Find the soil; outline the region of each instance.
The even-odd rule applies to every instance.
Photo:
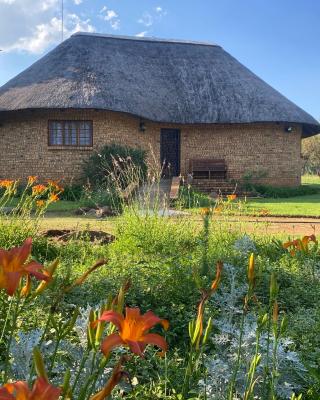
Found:
[[[80,238],[86,238],[92,242],[98,241],[102,244],[109,244],[115,240],[115,236],[108,233],[102,231],[84,230],[80,231],[65,229],[59,230],[61,229],[51,229],[41,233],[45,236],[61,242],[66,242],[73,239],[74,240]]]

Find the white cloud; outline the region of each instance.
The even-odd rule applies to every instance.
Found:
[[[167,13],[161,6],[157,6],[155,9],[155,10],[159,17],[162,17],[166,15]]]
[[[109,23],[112,28],[112,29],[116,30],[120,29],[120,20],[118,17],[118,15],[114,10],[110,9],[109,10],[107,6],[104,6],[100,11],[100,17]]]
[[[75,5],[80,5],[82,2],[82,0],[73,0]]]
[[[138,21],[140,23],[146,26],[146,27],[150,27],[153,23],[153,18],[151,14],[147,12],[146,11]]]
[[[41,53],[50,46],[57,43],[61,40],[61,19],[59,16],[59,8],[60,0],[0,0],[0,13],[2,21],[0,25],[0,48],[6,51],[24,51],[32,53]],[[81,18],[75,14],[66,13],[64,20],[64,39],[77,31],[84,31],[93,32],[94,28],[90,21]]]
[[[107,9],[106,14],[104,18],[105,20],[109,21],[117,17],[118,16],[116,12],[113,10],[108,10]]]
[[[141,32],[136,34],[135,36],[138,37],[145,37],[147,35],[148,31],[143,31]]]

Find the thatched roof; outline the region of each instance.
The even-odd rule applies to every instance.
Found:
[[[305,137],[320,131],[320,126],[316,120],[267,84],[250,71],[219,46],[206,43],[175,41],[144,38],[136,38],[94,34],[79,33],[72,36],[16,77],[0,88],[0,111],[8,111],[30,109],[101,109],[128,113],[153,121],[171,123],[244,123],[267,122],[301,123]]]

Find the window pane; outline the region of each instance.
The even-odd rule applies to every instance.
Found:
[[[90,146],[92,143],[92,126],[91,122],[87,121],[82,121],[80,122],[79,135],[79,145],[82,146]]]
[[[68,146],[92,146],[92,121],[49,121],[49,145],[55,146],[59,146],[63,145]]]
[[[65,125],[65,131],[64,144],[67,145],[77,145],[77,129],[76,122],[66,122]]]
[[[49,144],[52,145],[61,145],[63,144],[62,137],[62,122],[52,121],[49,126],[49,134],[50,132],[49,139]]]

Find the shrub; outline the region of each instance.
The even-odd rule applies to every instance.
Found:
[[[61,200],[76,201],[80,200],[83,195],[83,190],[84,190],[82,185],[74,184],[72,185],[68,185],[64,186],[64,191],[62,192],[60,196]]]
[[[197,191],[193,189],[188,186],[181,186],[179,192],[179,196],[178,205],[182,208],[208,207],[209,206],[213,205],[215,202],[207,195],[203,193]]]
[[[299,196],[310,195],[319,193],[319,189],[318,189],[314,187],[305,186],[293,187],[276,187],[264,185],[253,185],[253,188],[260,194],[266,197],[279,198],[286,198]]]
[[[147,168],[145,159],[147,154],[144,150],[137,148],[131,148],[115,144],[111,144],[103,147],[100,151],[95,153],[84,163],[83,168],[84,177],[94,186],[98,186],[112,183],[112,179],[115,177],[120,179],[123,188],[129,184],[131,179],[130,172],[131,169],[139,170],[140,179],[143,180],[146,175]]]

